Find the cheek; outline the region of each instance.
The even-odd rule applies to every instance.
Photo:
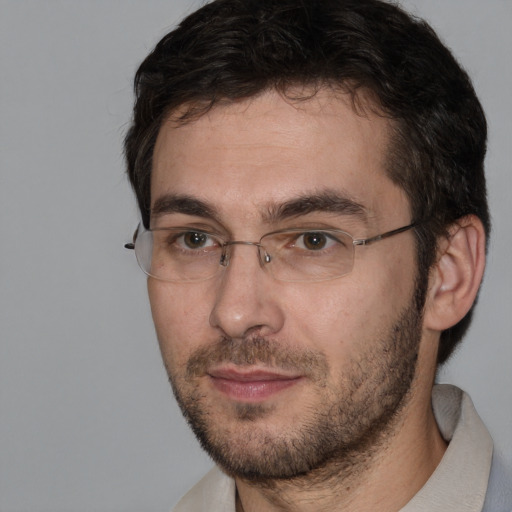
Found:
[[[148,292],[154,324],[160,347],[166,366],[171,367],[183,364],[193,350],[203,344],[209,324],[209,314],[207,293],[200,291],[198,285],[179,285],[148,279]]]
[[[381,265],[380,272],[373,273],[368,271],[363,275],[351,274],[336,281],[314,284],[309,283],[307,289],[297,289],[286,297],[288,314],[294,318],[289,325],[294,325],[295,334],[306,343],[325,354],[333,364],[336,361],[347,361],[361,351],[361,344],[369,345],[381,339],[400,314],[410,303],[413,291],[412,269],[407,266],[397,266],[384,270]]]
[[[342,280],[312,284],[308,283],[306,289],[297,289],[286,297],[288,318],[288,326],[293,328],[292,338],[296,336],[312,348],[321,351],[327,356],[345,354],[353,349],[355,342],[369,327],[368,320],[372,319],[371,310],[372,306],[367,299],[364,288],[346,276]]]

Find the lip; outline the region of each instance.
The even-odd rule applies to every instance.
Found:
[[[299,383],[304,378],[300,375],[296,375],[276,372],[264,369],[249,369],[245,370],[229,368],[219,368],[208,371],[212,385],[219,391],[230,399],[241,402],[260,402],[266,400],[279,393]]]

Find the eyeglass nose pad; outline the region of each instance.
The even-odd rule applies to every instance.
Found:
[[[260,244],[258,244],[258,251],[259,255],[260,263],[262,267],[272,261],[272,256],[269,254],[264,246]]]
[[[224,245],[222,249],[222,253],[220,259],[219,264],[224,267],[227,267],[229,263],[229,254],[227,248],[229,246],[225,245]]]

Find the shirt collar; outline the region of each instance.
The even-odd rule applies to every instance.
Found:
[[[457,512],[480,512],[484,502],[492,459],[493,443],[489,433],[477,413],[469,396],[457,387],[450,385],[438,385],[433,388],[432,399],[433,410],[441,433],[449,445],[439,465],[423,487],[400,512],[445,512],[449,510],[457,510]]]

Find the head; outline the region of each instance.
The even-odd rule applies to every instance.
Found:
[[[393,442],[397,435],[414,440],[430,410],[430,393],[437,363],[445,361],[466,329],[483,270],[483,241],[489,228],[483,171],[486,134],[485,117],[467,76],[430,28],[389,3],[372,0],[216,0],[191,15],[160,42],[137,71],[135,117],[125,141],[129,175],[136,192],[144,226],[163,233],[160,254],[197,271],[197,255],[225,264],[194,282],[147,280],[151,306],[162,354],[178,403],[204,447],[225,470],[240,478],[259,482],[314,474],[323,479],[344,471],[353,474],[370,462],[378,448]],[[353,265],[346,276],[304,283],[296,266],[337,273],[339,259],[328,257],[341,240],[329,237],[333,230],[344,230],[357,239],[370,239],[413,223],[415,227],[356,250]],[[292,259],[292,278],[277,269],[278,253]],[[154,257],[151,262],[167,271],[171,266]],[[217,258],[220,246],[226,248],[226,258]],[[265,260],[265,246],[270,245],[270,260]]]
[[[215,0],[186,18],[178,27],[163,38],[139,68],[135,80],[136,100],[133,123],[127,135],[125,145],[129,176],[136,194],[144,225],[150,226],[151,182],[154,148],[163,122],[172,115],[179,124],[191,123],[216,107],[237,103],[273,90],[293,101],[306,101],[324,88],[348,94],[354,111],[361,115],[375,114],[388,120],[391,137],[387,152],[386,172],[391,181],[402,189],[408,199],[413,221],[422,223],[415,229],[419,279],[425,281],[436,258],[439,240],[446,235],[449,228],[468,215],[478,216],[488,234],[490,228],[483,165],[486,146],[486,124],[484,114],[467,75],[426,22],[412,18],[395,5],[375,0]],[[442,364],[451,354],[470,324],[471,310],[462,320],[442,333],[437,361]]]

